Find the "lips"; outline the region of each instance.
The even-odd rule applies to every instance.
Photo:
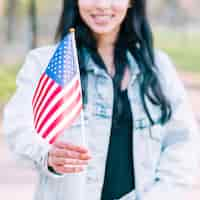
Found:
[[[98,24],[105,24],[109,22],[114,16],[112,15],[98,14],[92,14],[91,16],[97,25]]]

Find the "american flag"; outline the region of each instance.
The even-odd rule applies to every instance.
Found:
[[[80,115],[82,108],[82,99],[80,77],[78,62],[75,45],[74,32],[71,32],[61,41],[49,63],[45,71],[40,78],[33,97],[32,101],[34,121],[35,130],[39,135],[51,144],[55,142],[59,135],[74,122],[76,118]]]

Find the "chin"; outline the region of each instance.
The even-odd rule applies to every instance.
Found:
[[[109,27],[103,26],[105,27],[101,26],[96,27],[98,26],[90,26],[91,31],[95,33],[96,34],[107,34],[111,33],[116,29],[113,27]]]

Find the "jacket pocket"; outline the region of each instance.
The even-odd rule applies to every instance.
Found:
[[[152,138],[150,139],[154,140],[158,142],[161,142],[162,138],[163,132],[164,127],[161,124],[157,123],[153,125],[151,125],[151,124],[147,117],[145,115],[145,117],[134,120],[134,130],[135,130],[141,134],[141,133],[147,137]]]
[[[162,142],[162,138],[164,133],[163,134],[164,128],[161,124],[156,124],[154,125],[149,127],[149,135],[152,140],[156,141],[161,143]]]
[[[94,117],[98,119],[98,118],[103,119],[111,118],[112,116],[112,108],[105,102],[98,100],[96,100],[93,105],[93,109],[92,113]]]

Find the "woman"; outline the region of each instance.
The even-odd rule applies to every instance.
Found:
[[[34,50],[30,52],[22,69],[19,74],[17,83],[18,87],[16,93],[5,109],[4,124],[7,138],[12,150],[20,157],[30,161],[37,167],[40,177],[35,197],[36,200],[62,200],[66,199],[73,200],[81,199],[94,200],[111,200],[115,199],[134,200],[165,200],[174,199],[179,200],[198,199],[199,182],[199,134],[185,96],[183,87],[177,76],[173,66],[165,54],[154,49],[152,35],[146,14],[146,0],[64,0],[63,9],[57,35],[59,41],[63,39],[70,27],[75,27],[81,76],[84,105],[84,110],[86,114],[86,138],[88,142],[88,148],[84,146],[73,143],[79,136],[81,127],[78,121],[65,131],[69,141],[56,142],[51,148],[37,137],[33,125],[31,102],[38,79],[44,70],[56,48],[55,46],[46,47]],[[81,187],[84,191],[80,192]]]

